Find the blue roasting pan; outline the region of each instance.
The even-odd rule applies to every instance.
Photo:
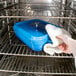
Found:
[[[44,45],[45,44],[49,42],[49,38],[48,35],[45,30],[45,25],[47,24],[51,24],[47,22],[39,19],[31,19],[33,20],[29,20],[15,23],[13,27],[14,32],[17,37],[25,44],[30,48],[35,51],[37,52],[38,51],[42,51],[42,49]],[[50,42],[52,42],[51,39]],[[53,23],[52,25],[54,25]],[[56,26],[56,25],[55,24],[55,26]]]

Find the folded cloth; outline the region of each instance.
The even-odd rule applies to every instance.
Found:
[[[65,34],[71,37],[71,36],[67,31],[62,28],[54,26],[50,24],[47,24],[45,27],[46,31],[48,34],[53,43],[51,46],[52,47],[56,47],[63,42],[61,40],[56,37],[60,35],[65,35]]]
[[[47,43],[46,46],[44,45],[44,46],[46,49],[44,49],[45,52],[47,52],[47,50],[46,50],[48,46],[51,46],[48,49],[50,49],[49,51],[51,51],[51,52],[48,53],[51,54],[52,51],[52,54],[54,54],[56,52],[56,53],[60,53],[62,51],[63,53],[69,53],[70,54],[70,53],[73,53],[75,57],[76,56],[76,51],[75,51],[75,48],[76,48],[75,44],[76,45],[76,40],[74,40],[71,38],[71,35],[69,34],[70,33],[65,30],[63,28],[59,28],[60,27],[52,26],[51,24],[47,24],[45,28],[51,40],[52,40],[53,44],[50,43],[49,45]],[[59,49],[59,51],[57,50],[57,51],[55,51],[55,50],[51,51],[51,49]],[[47,47],[46,47],[47,46]]]
[[[45,53],[46,53],[50,55],[54,55],[56,53],[62,53],[62,52],[59,48],[55,47],[51,47],[51,43],[46,43],[48,44],[45,44],[43,49]]]

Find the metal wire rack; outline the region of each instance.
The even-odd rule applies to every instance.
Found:
[[[5,12],[6,11],[10,12],[6,15],[1,15],[0,18],[29,18],[30,15],[30,18],[46,18],[44,19],[49,18],[53,19],[51,18],[56,19],[54,18],[59,19],[70,19],[68,18],[72,19],[76,19],[76,17],[74,16],[69,17],[68,13],[69,11],[69,14],[72,9],[67,8],[68,7],[63,4],[61,4],[62,0],[59,0],[55,1],[57,0],[52,1],[54,2],[49,5],[44,3],[43,4],[37,3],[30,3],[33,1],[29,0],[25,1],[27,0],[23,1],[25,2],[14,3],[1,9],[0,10],[3,11],[5,8]],[[42,8],[36,6],[38,6],[42,5],[42,7],[46,7],[45,6],[48,8]],[[67,16],[65,17],[64,18],[65,13],[64,15],[65,11]],[[66,7],[67,9],[66,11],[65,9]],[[62,8],[63,6],[63,10]],[[4,12],[0,12],[2,13]],[[10,13],[11,11],[11,15]]]
[[[52,0],[54,1],[50,4],[46,3],[39,4],[41,3],[34,3],[30,2],[33,0],[10,0],[6,1],[0,0],[0,4],[2,3],[4,6],[0,8],[0,22],[5,21],[5,23],[8,28],[7,33],[1,38],[0,39],[0,55],[4,55],[3,56],[0,61],[0,74],[6,72],[4,75],[5,76],[6,73],[11,73],[6,76],[25,76],[23,75],[29,76],[48,76],[55,75],[62,76],[60,75],[67,76],[65,75],[71,76],[69,75],[74,76],[72,75],[76,76],[76,70],[74,64],[73,55],[71,54],[65,54],[63,53],[59,54],[55,54],[52,56],[51,56],[47,54],[42,51],[43,52],[35,52],[33,51],[25,45],[18,39],[16,37],[14,34],[12,27],[14,23],[25,20],[30,19],[37,18],[42,19],[49,22],[54,23],[54,24],[62,26],[63,25],[65,29],[69,31],[72,35],[72,37],[76,39],[75,34],[76,36],[76,25],[75,27],[76,21],[76,11],[75,7],[76,7],[74,3],[76,2],[75,0],[72,4],[71,6],[71,0],[67,3],[67,0],[64,0],[66,2],[63,2],[63,0],[56,0]],[[36,9],[35,7],[36,5]],[[45,7],[47,8],[44,8]]]
[[[17,39],[15,35],[13,34],[11,38],[11,43],[10,40],[8,38],[8,34],[6,34],[2,42],[3,42],[1,47],[0,54],[3,55],[8,55],[21,56],[25,56],[38,57],[53,57],[57,58],[55,57],[60,58],[73,58],[73,55],[71,54],[63,54],[65,53],[58,54],[54,54],[54,56],[50,55],[47,54],[42,51],[43,52],[36,52],[32,50],[29,48],[18,39]]]
[[[76,75],[76,71],[74,67],[74,62],[73,64],[72,59],[68,60],[70,59],[60,59],[50,58],[52,59],[47,58],[43,60],[43,58],[33,58],[25,57],[27,58],[21,57],[17,57],[13,56],[15,57],[5,56],[5,58],[4,56],[0,62],[0,71],[5,72],[20,73],[24,73],[35,74],[39,74],[44,75],[42,74],[46,75],[50,75],[49,74],[53,75],[57,74],[55,75]],[[67,70],[66,68],[67,66]]]

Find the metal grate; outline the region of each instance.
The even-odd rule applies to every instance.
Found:
[[[7,72],[12,73],[10,72],[15,73],[22,73],[37,74],[41,74],[50,75],[48,74],[53,75],[76,75],[76,71],[74,67],[73,59],[63,59],[51,58],[47,58],[43,60],[43,58],[35,58],[25,57],[27,58],[21,57],[17,57],[13,56],[15,57],[6,56],[5,57],[4,56],[0,62],[0,71],[3,72]]]
[[[3,12],[1,11],[5,10],[9,12],[8,13],[5,17],[5,15],[0,16],[0,18],[29,18],[30,15],[30,18],[41,18],[45,19],[43,18],[48,19],[48,18],[51,19],[49,18],[54,19],[76,19],[76,17],[75,16],[71,16],[71,17],[67,14],[71,12],[69,11],[74,11],[70,8],[65,10],[65,8],[64,10],[65,6],[62,2],[62,0],[56,0],[58,1],[54,0],[53,1],[53,2],[49,4],[45,3],[39,4],[41,3],[32,3],[32,1],[30,0],[31,1],[26,0],[24,1],[19,3],[15,3],[10,6],[6,6],[5,8],[1,9],[0,8],[1,12],[0,11],[1,15]],[[65,17],[64,18],[65,13],[65,11],[67,16]],[[38,8],[34,8],[37,7],[40,6],[42,6]],[[67,6],[66,7],[67,9]],[[42,7],[44,8],[41,8]]]
[[[13,1],[16,1],[16,0],[9,0],[12,4],[8,5],[7,1],[5,1],[6,6],[4,8],[0,9],[0,18],[2,19],[6,19],[8,28],[8,33],[1,39],[0,40],[0,54],[1,56],[4,55],[0,61],[0,75],[3,72],[13,74],[10,76],[17,76],[15,75],[24,76],[46,76],[44,75],[49,76],[54,75],[59,76],[63,75],[74,76],[72,75],[76,76],[76,68],[75,70],[73,55],[71,54],[56,54],[53,56],[51,56],[47,54],[42,51],[43,52],[35,52],[30,49],[19,40],[17,39],[13,33],[12,26],[15,22],[21,21],[29,19],[37,18],[45,20],[58,25],[68,25],[65,27],[69,26],[68,30],[72,29],[72,31],[76,31],[75,27],[76,21],[74,21],[76,18],[76,10],[75,10],[71,8],[67,8],[68,4],[67,5],[62,2],[64,0],[52,0],[55,2],[50,5],[43,3],[45,4],[34,4],[30,2],[33,0],[22,0],[20,1],[24,1],[20,3],[16,2]],[[42,5],[42,7],[46,6],[48,8],[37,8],[39,9],[32,7],[36,5],[38,6]],[[5,11],[5,13],[2,12]],[[71,32],[70,30],[69,32]],[[20,0],[17,0],[18,1]]]
[[[2,55],[8,55],[21,56],[26,56],[39,57],[51,57],[64,58],[73,58],[73,55],[71,54],[63,54],[65,53],[58,54],[54,54],[54,56],[49,55],[43,52],[44,51],[40,52],[36,52],[32,50],[29,48],[18,39],[16,38],[14,34],[12,35],[10,39],[9,39],[7,34],[6,34],[3,40],[3,42],[0,48],[1,48],[0,53]]]

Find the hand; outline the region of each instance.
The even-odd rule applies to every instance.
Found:
[[[63,43],[58,45],[58,47],[61,51],[62,49],[64,53],[68,52],[66,51],[68,48],[67,43],[66,45],[63,41]]]
[[[73,53],[74,56],[76,56],[76,40],[75,40],[70,37],[66,35],[63,35],[56,37],[62,40],[63,40],[64,43],[58,46],[59,49],[63,50],[63,52],[68,53]]]

